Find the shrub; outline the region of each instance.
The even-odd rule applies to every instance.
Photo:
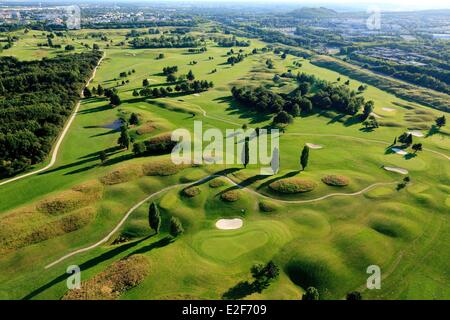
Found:
[[[328,175],[322,178],[322,182],[328,185],[333,186],[347,186],[349,183],[350,182],[348,178],[344,176],[340,175]]]
[[[286,193],[288,194],[308,192],[312,190],[318,185],[313,181],[294,177],[292,178],[287,178],[279,180],[273,182],[268,186],[273,190],[282,193]]]
[[[240,196],[240,192],[237,190],[230,190],[221,194],[221,198],[223,201],[230,202],[234,202],[238,200],[239,200]]]
[[[148,274],[150,265],[146,257],[142,255],[136,254],[115,262],[102,272],[87,281],[82,282],[80,289],[74,289],[69,291],[63,296],[62,300],[107,300],[116,299],[124,292],[136,286],[143,281]]]
[[[219,178],[216,178],[214,179],[209,182],[209,186],[212,188],[217,188],[225,185],[225,181],[223,179]]]
[[[192,187],[188,187],[184,189],[183,188],[182,194],[185,196],[189,197],[193,197],[197,196],[201,192],[200,188],[193,186]]]

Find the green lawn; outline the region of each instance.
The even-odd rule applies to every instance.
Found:
[[[449,130],[413,140],[422,142],[426,149],[409,159],[385,151],[395,137],[408,130],[421,130],[424,134],[442,112],[403,100],[369,85],[363,94],[365,98],[373,100],[381,127],[371,132],[361,130],[362,126],[345,117],[318,114],[296,118],[280,139],[281,171],[275,176],[257,178],[259,167],[251,164],[247,169],[236,166],[204,166],[188,168],[169,176],[143,176],[138,174],[144,165],[169,157],[165,156],[134,158],[130,151],[116,150],[118,131],[104,127],[116,121],[120,114],[139,113],[142,124],[130,129],[137,142],[179,128],[193,129],[193,120],[202,120],[204,128],[237,128],[232,123],[263,127],[271,122],[270,116],[238,108],[229,96],[232,85],[267,85],[280,92],[288,92],[296,87],[294,82],[286,81],[283,86],[273,86],[272,77],[289,69],[314,75],[324,80],[344,82],[349,78],[290,55],[284,60],[270,52],[251,55],[235,66],[225,65],[227,48],[219,48],[209,41],[207,53],[187,54],[186,49],[136,49],[112,45],[107,50],[106,43],[87,37],[92,30],[71,31],[70,37],[54,40],[77,44],[77,50],[84,50],[81,44],[98,42],[107,55],[91,86],[115,87],[121,72],[136,71],[127,77],[130,83],[117,86],[123,104],[112,109],[105,98],[83,99],[80,111],[63,143],[55,166],[48,171],[0,187],[0,218],[6,228],[22,214],[31,211],[30,225],[33,220],[33,208],[42,201],[87,181],[96,181],[115,169],[127,174],[122,183],[104,186],[103,197],[88,205],[96,210],[95,218],[83,228],[2,254],[0,260],[0,299],[59,299],[67,290],[65,285],[67,265],[78,264],[82,270],[82,279],[87,279],[103,270],[112,262],[134,253],[141,253],[148,257],[151,267],[150,274],[141,284],[122,295],[121,299],[180,299],[187,298],[220,299],[226,293],[233,292],[235,298],[258,299],[299,299],[304,289],[311,285],[317,287],[324,299],[341,299],[348,291],[361,290],[365,299],[448,299],[450,295],[448,267],[449,247],[450,170],[448,159],[430,150],[450,155]],[[199,179],[228,168],[228,177],[261,194],[240,190],[237,202],[226,203],[219,197],[223,192],[234,188],[230,182],[213,189],[207,181],[199,185],[200,194],[191,199],[180,193],[181,187],[172,189],[150,200],[159,203],[163,218],[162,233],[154,236],[147,222],[148,202],[134,211],[117,233],[105,244],[70,258],[51,268],[44,269],[45,265],[76,249],[93,244],[108,234],[130,208],[150,194],[171,185]],[[166,82],[161,73],[163,66],[179,66],[179,75],[192,69],[197,79],[213,81],[215,86],[207,92],[156,99],[133,98],[132,91],[141,88],[143,79],[148,78],[152,87]],[[235,289],[238,282],[250,280],[250,267],[256,263],[265,263],[272,259],[281,269],[280,277],[261,294]],[[16,55],[20,60],[56,56],[58,50],[39,48],[35,45],[47,39],[40,32],[31,31],[1,55]],[[294,195],[275,194],[268,187],[270,182],[289,175],[314,180],[319,185],[312,192]],[[303,203],[290,203],[285,201],[311,200],[333,193],[355,193],[372,184],[399,181],[405,176],[381,169],[383,165],[406,168],[412,181],[405,189],[397,191],[394,185],[383,185],[360,195],[328,198],[322,201]],[[380,265],[383,277],[381,290],[366,290],[364,285],[368,276],[365,269],[372,264]],[[170,215],[179,217],[187,231],[173,243],[166,240]],[[217,230],[214,222],[223,217],[241,217],[245,223],[240,230]],[[321,144],[324,149],[310,150],[310,164],[304,172],[299,172],[299,154],[305,143]],[[345,187],[332,187],[321,182],[321,178],[331,174],[345,175],[351,183]],[[127,30],[103,30],[114,44],[124,40]],[[268,200],[277,210],[263,213],[258,203]],[[103,150],[108,150],[109,160],[102,166],[97,156]],[[267,45],[252,38],[252,46],[243,49],[247,52]],[[268,70],[264,67],[266,58],[274,60],[276,69]],[[111,244],[120,235],[130,238],[127,243]],[[362,82],[350,79],[350,87],[356,89]],[[165,53],[165,59],[155,60],[160,51]],[[292,62],[301,60],[302,68],[294,67]],[[196,65],[188,65],[191,60],[199,61]]]

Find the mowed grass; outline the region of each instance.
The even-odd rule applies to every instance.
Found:
[[[183,195],[181,186],[160,195],[138,208],[109,242],[92,250],[70,258],[46,271],[43,266],[71,251],[97,242],[112,230],[130,207],[150,194],[170,185],[193,182],[226,168],[222,166],[205,166],[185,169],[170,175],[145,175],[143,169],[149,162],[156,163],[168,157],[132,158],[129,151],[115,149],[118,132],[104,127],[116,121],[120,114],[139,113],[143,124],[130,129],[139,141],[180,128],[193,129],[193,120],[203,120],[203,128],[236,128],[245,123],[253,127],[262,127],[270,123],[272,117],[240,108],[229,98],[232,85],[270,85],[273,75],[287,70],[300,71],[334,82],[340,74],[291,56],[284,60],[272,53],[252,55],[233,67],[224,64],[228,48],[219,48],[209,43],[207,53],[190,55],[183,49],[134,50],[124,46],[105,49],[106,44],[84,36],[92,31],[84,30],[72,34],[78,50],[82,50],[81,43],[98,42],[107,55],[91,87],[100,84],[104,87],[115,86],[120,72],[136,69],[128,78],[129,83],[118,88],[123,104],[112,109],[104,98],[83,99],[81,109],[64,141],[57,163],[51,171],[0,187],[0,217],[8,216],[11,211],[37,204],[88,180],[104,181],[103,197],[94,203],[95,219],[76,231],[60,234],[47,240],[16,250],[0,258],[0,298],[59,299],[66,293],[66,266],[73,264],[81,266],[83,279],[87,280],[107,269],[111,264],[131,254],[144,254],[150,263],[149,273],[138,286],[122,294],[121,299],[176,299],[191,298],[218,299],[241,281],[249,280],[251,265],[274,260],[282,270],[280,278],[261,294],[243,295],[247,299],[299,299],[303,290],[310,285],[316,286],[325,299],[339,299],[352,290],[362,290],[364,298],[446,298],[450,296],[448,282],[448,199],[450,175],[448,159],[425,150],[408,159],[386,150],[394,136],[418,126],[425,133],[440,112],[404,101],[371,86],[362,95],[375,101],[375,111],[384,125],[372,132],[361,131],[361,125],[338,116],[313,115],[296,119],[281,137],[281,170],[276,176],[258,177],[259,165],[229,166],[229,178],[271,198],[265,198],[238,188],[223,179],[218,185],[209,180],[197,186],[199,193],[192,197]],[[132,97],[132,90],[141,88],[143,79],[147,78],[152,86],[165,85],[165,77],[160,75],[162,67],[178,65],[180,75],[192,69],[197,79],[213,81],[216,88],[199,94],[150,99]],[[311,200],[334,192],[353,193],[374,183],[400,181],[404,176],[381,169],[382,165],[403,167],[410,172],[411,184],[398,192],[395,185],[381,186],[354,197],[332,197],[320,202],[290,204],[277,200]],[[270,183],[292,177],[314,181],[318,187],[304,194],[287,195],[273,194],[268,187]],[[448,135],[437,133],[425,138],[413,138],[427,148],[449,154]],[[382,267],[382,290],[365,291],[366,269],[371,263]],[[155,200],[160,206],[163,222],[161,234],[155,236],[148,226],[148,205]],[[176,241],[166,240],[170,216],[178,217],[187,231]],[[217,230],[214,224],[219,218],[243,218],[243,228],[236,230]],[[305,171],[300,171],[299,156],[305,143],[321,144],[324,149],[310,150],[310,161]],[[349,185],[338,188],[324,184],[321,179],[329,174],[348,177]],[[28,48],[22,38],[9,52],[22,58],[37,50]],[[123,40],[127,30],[107,30],[107,35],[116,43]],[[108,151],[109,160],[101,166],[97,156],[103,149]],[[275,70],[267,70],[263,65],[268,57],[275,61]],[[294,82],[272,90],[287,92],[296,86]],[[222,195],[230,191],[236,201],[224,201]],[[267,45],[252,38],[252,46],[246,50]],[[120,235],[128,238],[126,243],[113,243]],[[350,86],[355,89],[362,83],[351,79]],[[299,69],[291,64],[299,60],[304,65]],[[154,60],[161,51],[165,53],[165,59]],[[58,54],[53,49],[44,56]],[[393,112],[384,111],[383,107],[393,108]],[[199,61],[196,65],[188,65],[193,60]],[[341,83],[349,79],[341,75]]]

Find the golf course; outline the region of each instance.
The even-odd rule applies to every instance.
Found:
[[[61,47],[37,46],[47,40],[47,31],[16,31],[19,39],[10,49],[1,52],[0,56],[13,56],[20,60],[53,59],[58,56],[93,51],[94,43],[103,54],[86,85],[78,104],[55,140],[51,151],[43,162],[33,164],[26,171],[0,179],[0,299],[227,299],[280,299],[299,300],[308,287],[316,287],[322,299],[344,299],[349,292],[359,291],[365,299],[450,299],[450,125],[436,127],[435,120],[449,113],[408,100],[314,63],[320,56],[304,58],[289,53],[289,46],[266,43],[256,38],[237,37],[237,43],[249,42],[248,46],[221,46],[216,37],[233,37],[216,32],[219,27],[210,21],[189,29],[188,36],[201,43],[194,51],[186,47],[140,48],[128,29],[70,30],[52,40]],[[170,152],[138,153],[138,145],[162,142],[164,146],[173,131],[180,128],[194,132],[194,122],[201,121],[203,130],[217,128],[224,134],[224,142],[235,139],[225,134],[227,129],[274,128],[274,113],[261,111],[236,99],[231,88],[262,88],[287,98],[300,86],[296,74],[303,74],[336,86],[345,86],[374,105],[369,117],[377,126],[366,125],[357,115],[313,108],[294,116],[289,124],[279,126],[279,170],[272,175],[260,175],[261,164],[173,164]],[[279,268],[279,273],[263,291],[251,287],[253,265],[271,262]],[[175,88],[178,80],[170,81],[168,75],[189,76],[190,72],[205,85],[205,89],[191,92],[175,89],[159,96],[143,94],[159,88]],[[77,296],[67,288],[67,268],[74,265],[80,268],[83,293]],[[373,264],[381,269],[381,289],[367,289],[368,268]],[[149,208],[155,205],[161,217],[159,233],[149,226]],[[99,87],[114,90],[121,102],[112,104],[108,97],[96,93]],[[162,34],[146,34],[147,39],[170,38],[174,27],[158,27]],[[127,149],[119,143],[124,122],[131,142]],[[184,232],[173,236],[174,219],[180,223]],[[321,88],[313,83],[306,97],[312,97]],[[301,160],[303,150],[309,151],[306,167]],[[413,142],[401,143],[398,139],[405,133]],[[175,73],[162,69],[177,66]],[[249,144],[258,143],[257,134]],[[148,29],[132,29],[143,33]],[[69,44],[74,50],[64,50]]]

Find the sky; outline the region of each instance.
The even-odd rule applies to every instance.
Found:
[[[135,2],[144,3],[165,3],[163,2],[172,3],[197,4],[206,3],[219,5],[219,3],[234,3],[238,2],[250,4],[262,4],[266,3],[272,6],[283,3],[288,4],[291,6],[298,5],[298,7],[306,6],[311,7],[317,7],[321,6],[331,8],[340,8],[349,10],[352,9],[359,9],[359,10],[373,6],[377,6],[382,10],[388,11],[395,10],[405,10],[444,9],[450,9],[450,0],[79,0],[73,2],[83,3],[90,2],[129,3]],[[13,2],[69,2],[72,0],[0,0],[0,4],[7,4]]]

